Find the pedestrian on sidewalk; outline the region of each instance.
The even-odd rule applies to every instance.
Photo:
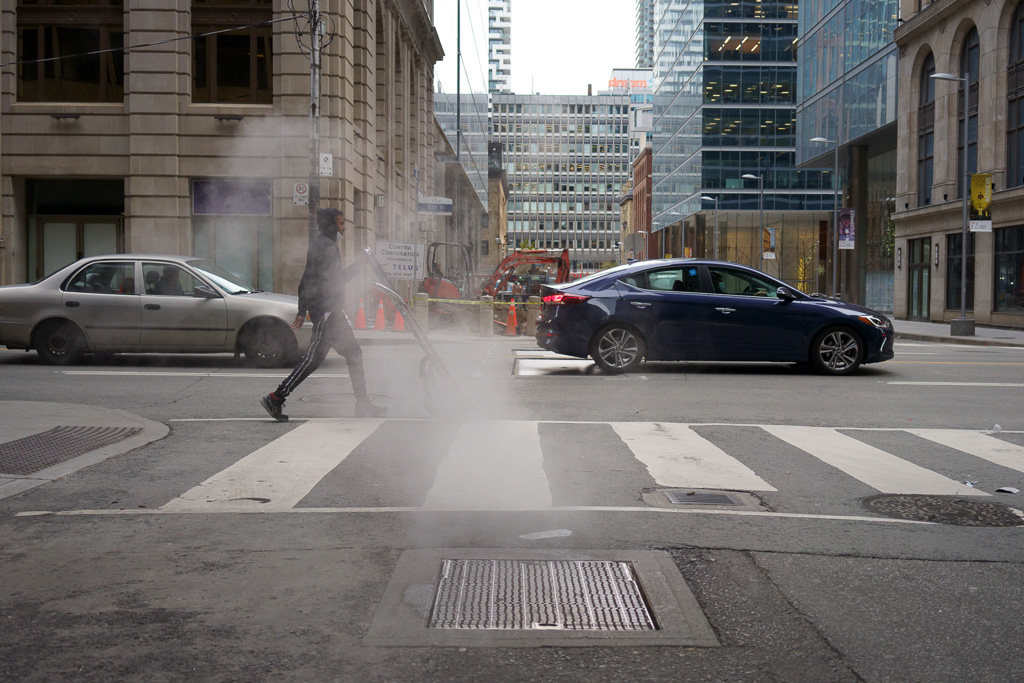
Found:
[[[368,397],[362,359],[362,353],[352,327],[342,307],[343,284],[354,276],[362,264],[352,264],[347,267],[342,267],[337,238],[345,233],[344,212],[334,208],[322,208],[317,211],[318,233],[310,244],[305,267],[298,290],[298,313],[290,325],[295,330],[300,329],[308,313],[314,325],[310,344],[303,358],[276,390],[261,399],[261,404],[276,421],[287,421],[289,417],[282,412],[285,401],[298,385],[319,367],[332,347],[346,360],[356,400],[354,417],[380,417],[388,411],[385,407],[374,405]]]

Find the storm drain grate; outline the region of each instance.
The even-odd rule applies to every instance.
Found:
[[[142,428],[112,427],[59,426],[44,432],[0,444],[0,473],[15,475],[29,475],[70,459],[136,435],[142,432]]]
[[[623,561],[557,560],[444,559],[428,622],[430,628],[451,629],[614,631],[658,630],[646,601],[631,563]]]
[[[665,494],[672,504],[739,506],[743,504],[728,495],[720,493],[700,493],[680,491],[664,491]]]

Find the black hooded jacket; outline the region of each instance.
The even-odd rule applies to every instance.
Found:
[[[307,314],[314,320],[330,312],[342,309],[343,284],[354,277],[358,270],[356,263],[343,268],[337,242],[337,230],[333,222],[326,225],[318,225],[319,230],[309,247],[306,265],[298,289],[298,312],[301,317]]]

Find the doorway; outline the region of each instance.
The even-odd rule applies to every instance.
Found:
[[[62,216],[34,216],[29,218],[29,281],[36,281],[84,257],[123,252],[123,231],[120,217],[105,217],[97,216],[86,218]]]
[[[931,251],[931,238],[912,239],[908,243],[908,299],[907,304],[908,320],[925,322],[929,320],[930,278],[930,266],[929,259]]]

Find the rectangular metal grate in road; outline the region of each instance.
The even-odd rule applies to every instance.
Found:
[[[695,505],[713,505],[736,506],[743,504],[727,494],[719,493],[699,493],[680,491],[665,491],[665,494],[672,504]]]
[[[0,473],[12,475],[29,475],[70,459],[136,435],[142,432],[142,428],[112,427],[59,426],[44,432],[0,444]]]
[[[444,559],[428,622],[430,628],[447,629],[632,631],[658,629],[631,563],[623,561],[457,559]]]

